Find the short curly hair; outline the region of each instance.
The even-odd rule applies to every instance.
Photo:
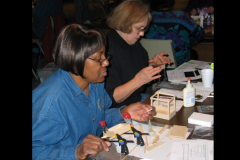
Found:
[[[127,0],[125,1],[124,1],[115,8],[112,11],[109,15],[107,19],[107,25],[111,28],[115,30],[118,30],[125,33],[131,33],[132,31],[132,25],[139,22],[143,21],[146,16],[148,17],[148,22],[146,28],[148,27],[150,22],[152,19],[149,8],[149,5],[144,3],[139,0]]]
[[[53,56],[55,64],[60,68],[68,72],[71,72],[76,75],[81,75],[79,76],[83,77],[83,74],[85,62],[88,57],[100,50],[103,45],[106,49],[106,38],[104,33],[96,29],[92,29],[86,26],[78,24],[71,24],[62,28],[57,37],[56,36],[56,41],[53,50]]]

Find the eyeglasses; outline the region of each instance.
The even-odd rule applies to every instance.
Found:
[[[146,27],[142,29],[140,28],[138,28],[134,26],[134,27],[137,31],[138,35],[140,32],[145,32],[146,31]]]
[[[100,63],[100,67],[106,59],[107,60],[109,61],[111,58],[113,56],[107,53],[105,53],[105,59],[101,60],[102,59],[97,59],[87,58],[93,60]]]

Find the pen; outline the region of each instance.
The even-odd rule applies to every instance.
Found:
[[[146,113],[154,109],[149,109],[149,110],[144,113]]]

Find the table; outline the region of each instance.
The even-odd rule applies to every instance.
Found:
[[[214,105],[214,99],[213,97],[209,97],[202,102],[195,102],[195,106],[191,107],[184,107],[184,106],[169,120],[162,119],[154,117],[151,121],[154,122],[162,124],[175,125],[179,125],[186,126],[188,128],[193,128],[194,130],[195,125],[193,124],[188,124],[188,117],[194,112],[198,112],[196,106],[199,105]],[[159,89],[157,89],[148,97],[143,101],[143,103],[148,104],[150,104],[150,97]],[[192,133],[194,132],[191,132],[187,139],[191,139]]]

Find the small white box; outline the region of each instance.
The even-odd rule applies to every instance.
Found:
[[[188,123],[195,124],[203,126],[210,127],[212,126],[214,122],[213,115],[206,114],[195,112],[191,113],[193,114],[188,118]]]
[[[55,62],[52,62],[48,63],[45,67],[38,71],[38,75],[40,79],[41,84],[45,79],[46,79],[58,69],[57,65],[55,64],[53,63]]]

